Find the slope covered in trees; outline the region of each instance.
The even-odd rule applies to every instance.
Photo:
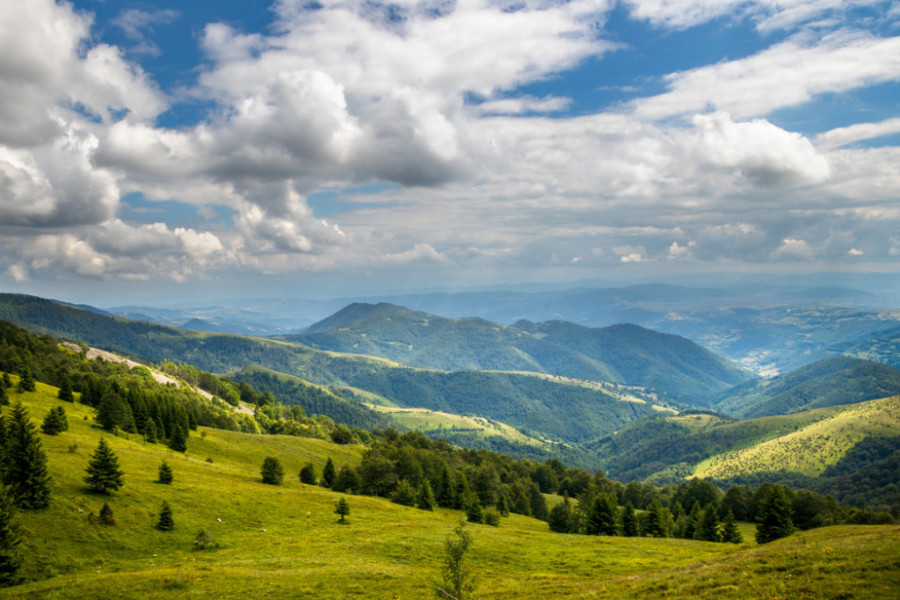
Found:
[[[384,303],[380,304],[353,304],[309,328],[305,334],[281,337],[321,349],[379,356],[414,366],[443,370],[500,370],[529,371],[650,387],[680,401],[703,404],[708,395],[746,380],[748,376],[717,356],[685,338],[662,334],[633,325],[619,325],[602,328],[591,328],[561,321],[552,321],[536,324],[524,320],[507,327],[476,318],[448,319]]]

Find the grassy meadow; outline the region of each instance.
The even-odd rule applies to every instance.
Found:
[[[19,513],[25,534],[25,584],[0,590],[0,598],[78,599],[349,598],[417,599],[434,597],[433,585],[439,578],[444,542],[462,514],[451,510],[423,511],[364,496],[347,496],[351,511],[346,525],[338,524],[333,505],[340,496],[320,487],[301,484],[297,475],[304,463],[313,462],[319,471],[329,456],[336,465],[358,464],[364,448],[296,437],[251,435],[204,428],[191,434],[186,455],[175,453],[162,444],[147,444],[138,436],[111,436],[94,427],[91,408],[64,403],[70,430],[54,437],[38,433],[48,457],[53,493],[49,509]],[[900,587],[900,526],[847,526],[807,531],[764,546],[719,544],[672,539],[643,539],[553,534],[543,522],[516,515],[501,520],[501,526],[467,525],[474,539],[469,563],[476,582],[476,597],[484,599],[559,598],[896,598]],[[87,463],[101,436],[105,436],[125,472],[125,487],[107,496],[89,492],[82,480]],[[22,399],[37,427],[57,401],[55,388],[39,384],[35,393],[9,393],[13,402]],[[286,470],[283,486],[261,484],[260,468],[265,456],[278,456]],[[175,528],[169,533],[153,528],[163,500],[172,505]],[[158,466],[164,458],[172,466],[175,478],[171,485],[156,484]],[[210,533],[219,547],[195,551],[194,541],[200,529]],[[112,507],[116,525],[102,526],[94,518],[105,501]],[[741,524],[745,539],[752,540],[752,525]]]

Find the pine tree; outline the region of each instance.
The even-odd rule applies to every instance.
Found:
[[[59,433],[68,429],[68,425],[65,413],[65,411],[62,406],[52,408],[48,413],[47,413],[41,427],[42,432],[49,435],[56,435]]]
[[[559,533],[575,533],[574,519],[569,500],[567,496],[562,503],[558,503],[550,510],[548,519],[550,530]]]
[[[18,401],[13,408],[7,428],[7,440],[4,460],[6,464],[3,474],[3,483],[11,487],[17,506],[30,509],[38,509],[48,507],[50,494],[49,483],[50,479],[47,469],[47,460],[40,441],[35,432],[27,411]]]
[[[68,376],[63,376],[60,385],[58,393],[58,399],[62,401],[71,402],[75,402],[74,394],[72,388],[71,382]]]
[[[171,508],[167,501],[163,501],[158,521],[156,525],[156,528],[162,531],[171,531],[175,525]]]
[[[15,506],[13,500],[12,491],[3,485],[0,489],[0,586],[12,585],[18,582],[18,572],[23,562],[23,555],[20,548],[22,537],[21,527],[15,515]]]
[[[35,379],[31,370],[28,366],[24,366],[17,387],[17,391],[20,393],[27,392],[31,392],[35,391],[36,387]]]
[[[617,519],[618,508],[615,499],[609,494],[598,494],[595,498],[592,504],[587,518],[586,531],[589,535],[605,535],[610,536],[617,535],[618,531],[618,517]]]
[[[0,406],[4,406],[9,405],[10,401],[9,402],[9,397],[5,386],[0,385]]]
[[[321,485],[327,488],[331,488],[335,481],[337,473],[331,457],[328,458],[324,467],[321,480]]]
[[[423,478],[418,491],[416,499],[416,504],[417,508],[425,510],[433,511],[436,504],[436,502],[431,485],[427,478]]]
[[[654,499],[647,508],[647,513],[646,530],[641,533],[654,537],[663,538],[668,537],[669,533],[669,515],[667,510],[662,505],[658,499]]]
[[[719,524],[717,508],[712,504],[708,504],[704,510],[700,525],[695,530],[695,539],[706,541],[716,542],[720,541],[718,530]]]
[[[0,386],[7,390],[12,388],[12,384],[11,379],[8,372],[4,372],[0,381]]]
[[[629,501],[625,505],[622,516],[622,532],[624,536],[631,537],[635,537],[639,535],[638,521],[633,504]]]
[[[162,484],[172,484],[174,477],[173,472],[171,468],[165,460],[163,460],[158,469],[158,482]]]
[[[729,509],[723,522],[722,525],[720,538],[722,542],[739,544],[744,542],[743,541],[742,535],[736,524],[733,512]]]
[[[343,496],[335,503],[335,514],[339,515],[340,519],[339,520],[340,523],[344,523],[346,522],[345,518],[350,514],[350,509],[349,504]]]
[[[315,466],[311,463],[307,463],[301,470],[299,474],[299,478],[302,483],[306,484],[315,485],[316,483]]]
[[[455,488],[451,471],[448,465],[444,462],[442,469],[441,476],[440,489],[438,490],[437,499],[439,506],[447,508],[452,508],[455,504]]]
[[[282,483],[284,474],[283,468],[279,460],[274,457],[265,457],[261,470],[262,482],[271,485],[279,485]]]
[[[104,430],[113,431],[117,428],[121,428],[126,429],[133,418],[130,407],[116,392],[111,389],[106,389],[96,409],[96,421]]]
[[[145,424],[143,433],[146,443],[156,443],[158,440],[156,423],[152,418],[148,418]]]
[[[783,487],[775,485],[769,488],[760,499],[757,509],[757,518],[756,541],[761,544],[769,542],[786,536],[793,532],[794,528],[792,520],[792,509],[791,502]]]
[[[413,506],[416,501],[416,490],[412,486],[409,481],[405,479],[401,479],[398,484],[391,497],[391,500],[395,503],[407,506]]]
[[[687,539],[694,539],[695,533],[699,527],[702,517],[702,508],[700,505],[699,501],[695,501],[690,512],[686,518],[685,525],[682,532],[682,536]]]
[[[118,489],[124,485],[124,473],[119,467],[118,458],[102,437],[87,467],[84,480],[92,490],[105,494]]]
[[[104,502],[104,504],[101,508],[99,512],[99,523],[109,526],[115,525],[115,521],[112,510],[108,503]]]
[[[185,452],[187,448],[188,431],[181,425],[177,424],[173,428],[171,436],[168,444],[171,449],[178,452]]]

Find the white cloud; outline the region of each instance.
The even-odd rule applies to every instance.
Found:
[[[813,252],[811,247],[805,240],[792,238],[785,238],[782,243],[772,254],[772,258],[796,258],[809,259],[813,257]]]
[[[161,52],[158,46],[150,37],[156,25],[163,25],[173,22],[181,16],[177,10],[165,9],[148,11],[131,8],[124,10],[115,18],[110,21],[112,25],[121,28],[123,33],[135,44],[129,49],[131,53],[159,56]]]
[[[416,263],[426,262],[449,264],[453,262],[445,255],[437,251],[430,245],[426,243],[418,243],[412,249],[397,253],[393,253],[385,255],[382,260],[387,263],[398,264],[402,265]]]
[[[757,185],[764,186],[818,183],[830,177],[830,167],[826,159],[818,153],[809,140],[798,134],[786,131],[760,119],[736,124],[727,114],[721,112],[708,115],[698,115],[692,120],[697,132],[693,151],[702,164],[751,181]]]
[[[900,37],[879,38],[860,31],[844,30],[828,34],[820,39],[806,35],[798,35],[749,57],[696,68],[667,75],[669,92],[633,102],[635,113],[642,118],[657,119],[705,111],[710,108],[727,112],[739,118],[763,115],[782,108],[800,105],[821,94],[843,92],[857,88],[900,79]]]
[[[863,141],[900,133],[900,116],[875,123],[860,123],[830,130],[815,137],[816,146],[825,149],[832,149]]]

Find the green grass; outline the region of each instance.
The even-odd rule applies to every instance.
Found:
[[[359,463],[362,447],[340,446],[319,440],[276,436],[255,436],[202,428],[192,434],[186,455],[171,452],[164,445],[145,444],[136,436],[106,436],[126,474],[124,488],[106,497],[88,492],[81,480],[88,460],[103,433],[92,425],[90,408],[65,403],[71,429],[57,436],[40,435],[48,457],[53,493],[49,509],[20,513],[26,534],[24,574],[30,581],[20,586],[0,590],[0,598],[156,599],[271,598],[429,598],[438,575],[444,542],[461,515],[456,510],[420,511],[376,498],[349,495],[349,524],[338,525],[333,510],[339,494],[299,483],[297,472],[308,460],[321,467],[329,456],[338,465]],[[718,544],[672,539],[634,539],[552,534],[544,522],[515,515],[502,520],[500,528],[470,524],[474,540],[470,558],[479,598],[677,598],[693,596],[723,598],[890,598],[900,589],[900,527],[833,527],[799,534],[767,546]],[[13,401],[22,398],[36,426],[56,403],[55,389],[40,385],[35,393],[11,394]],[[276,487],[261,484],[259,471],[264,456],[277,455],[285,466],[285,485]],[[176,527],[168,534],[153,529],[163,499],[172,505]],[[193,540],[201,528],[211,532],[220,548],[194,552]],[[106,500],[113,509],[117,525],[108,528],[91,520]],[[159,463],[165,458],[173,468],[176,480],[169,486],[155,483]]]
[[[775,437],[747,447],[713,456],[697,465],[694,472],[696,476],[722,479],[739,475],[783,469],[810,476],[819,476],[829,466],[835,464],[859,441],[873,435],[900,435],[900,396],[806,413],[799,418],[812,414],[821,414],[825,417],[811,423],[798,422],[795,431],[785,432]]]

